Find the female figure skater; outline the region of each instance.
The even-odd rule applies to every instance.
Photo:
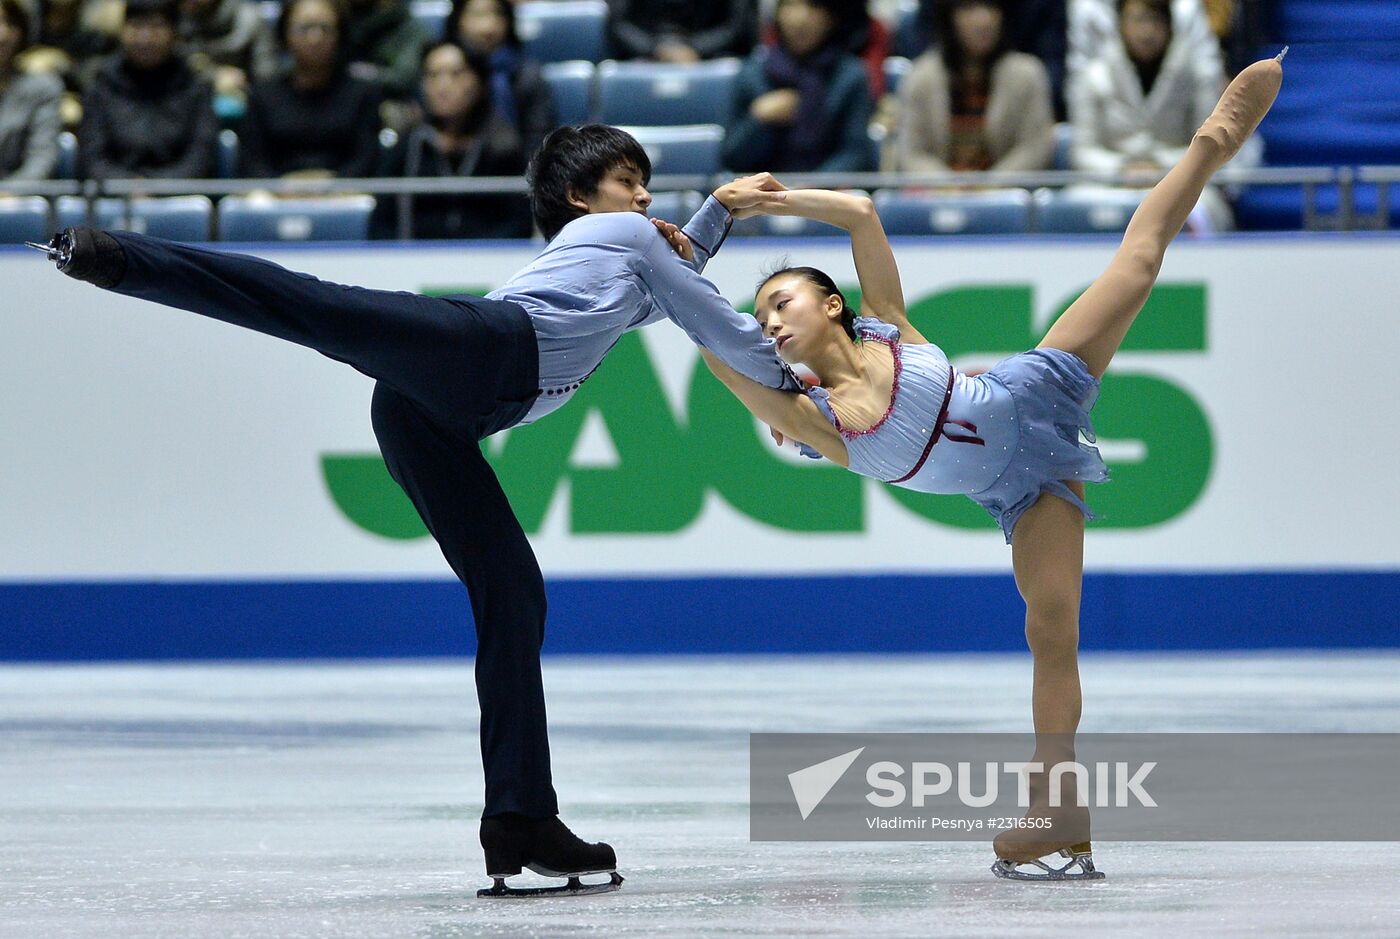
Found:
[[[1180,230],[1209,180],[1240,148],[1268,111],[1282,84],[1281,56],[1249,66],[1234,80],[1179,162],[1141,203],[1109,267],[1053,325],[1038,348],[1005,360],[976,378],[961,374],[909,323],[893,254],[869,198],[816,190],[784,192],[781,200],[735,214],[788,214],[814,218],[849,230],[866,316],[854,319],[831,278],[810,268],[789,268],[769,276],[756,297],[756,316],[785,359],[809,366],[821,381],[804,396],[762,388],[704,351],[707,364],[747,407],[775,431],[858,473],[919,491],[966,494],[995,516],[1011,546],[1015,581],[1026,605],[1026,636],[1033,658],[1033,714],[1039,772],[1031,772],[1029,826],[1004,832],[995,842],[997,876],[1032,880],[1097,878],[1090,851],[1088,811],[1068,784],[1057,806],[1050,806],[1048,772],[1056,763],[1074,760],[1073,739],[1082,712],[1077,652],[1085,516],[1083,483],[1105,481],[1107,471],[1096,449],[1079,442],[1080,433],[1093,440],[1089,416],[1102,376],[1155,283],[1167,247]],[[1057,852],[1069,860],[1057,868],[1040,859]],[[675,245],[684,239],[672,226],[662,228]]]

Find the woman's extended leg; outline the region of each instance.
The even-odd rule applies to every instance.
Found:
[[[1271,107],[1281,85],[1282,67],[1279,60],[1268,60],[1250,65],[1230,84],[1213,113],[1195,136],[1182,159],[1145,198],[1131,219],[1122,242],[1108,268],[1054,324],[1040,344],[1074,353],[1084,360],[1093,376],[1101,377],[1152,289],[1168,246],[1182,228],[1210,178],[1234,156]]]

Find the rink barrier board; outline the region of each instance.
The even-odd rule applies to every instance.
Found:
[[[184,660],[455,656],[475,650],[466,592],[453,580],[94,582],[0,584],[0,661]],[[1009,575],[554,579],[548,583],[550,605],[545,647],[546,654],[678,654],[1007,652],[1024,650],[1022,605]],[[1151,573],[1089,573],[1085,579],[1081,640],[1084,650],[1147,651],[1399,648],[1400,571],[1371,572]]]

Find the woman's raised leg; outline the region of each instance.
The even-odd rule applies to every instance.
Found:
[[[1133,321],[1146,302],[1160,270],[1167,247],[1182,228],[1212,176],[1232,158],[1268,112],[1282,84],[1281,57],[1255,63],[1240,73],[1226,90],[1211,117],[1199,129],[1181,161],[1150,192],[1133,215],[1120,246],[1107,269],[1053,325],[1040,345],[1070,352],[1084,360],[1094,377],[1102,377]]]

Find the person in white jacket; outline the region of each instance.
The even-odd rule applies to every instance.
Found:
[[[1071,163],[1075,169],[1104,173],[1121,173],[1126,181],[1150,185],[1182,157],[1196,128],[1209,115],[1226,81],[1219,46],[1208,27],[1200,0],[1115,0],[1114,30],[1109,36],[1095,39],[1099,47],[1093,55],[1076,54],[1072,46],[1068,104],[1072,129]],[[1198,231],[1228,229],[1234,224],[1228,204],[1218,187],[1207,188],[1189,227]],[[1071,34],[1080,36],[1079,54],[1084,51],[1085,36],[1098,36],[1101,0],[1075,0],[1078,11],[1089,18],[1071,26]],[[1261,151],[1256,140],[1235,159],[1235,166],[1257,164]]]

